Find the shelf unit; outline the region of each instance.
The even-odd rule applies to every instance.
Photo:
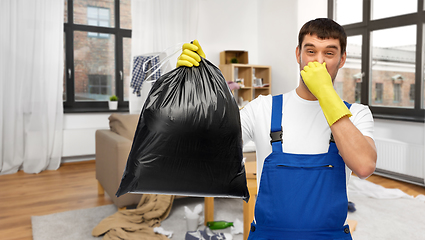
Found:
[[[243,79],[243,86],[239,89],[234,91],[235,97],[239,104],[239,98],[242,97],[243,101],[250,101],[254,99],[260,95],[267,95],[271,94],[271,67],[263,65],[241,64],[220,64],[219,67],[223,75],[227,81],[232,81],[236,82],[237,79]],[[254,78],[262,79],[262,84],[267,86],[255,86],[253,82]]]
[[[232,59],[234,59],[238,62],[235,63],[244,64],[248,64],[248,53],[247,51],[233,50],[227,50],[229,51],[224,51],[220,52],[220,64],[232,64]]]
[[[256,98],[260,95],[267,95],[271,94],[271,66],[262,65],[258,65],[248,64],[248,52],[245,51],[229,50],[220,53],[220,63],[219,67],[226,81],[230,81],[237,82],[238,79],[243,79],[243,85],[237,90],[233,91],[238,104],[242,105],[242,101],[250,101]],[[262,86],[258,86],[254,83],[254,79],[262,79]],[[237,59],[238,63],[231,63],[231,59]],[[240,98],[243,98],[241,103]]]

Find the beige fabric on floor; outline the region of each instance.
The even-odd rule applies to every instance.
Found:
[[[136,209],[125,210],[116,212],[116,213],[102,220],[92,231],[92,235],[96,237],[100,236],[104,234],[103,240],[116,240],[121,239],[136,240],[150,240],[154,239],[163,240],[169,239],[162,234],[158,234],[153,231],[153,228],[160,226],[161,221],[167,218],[170,212],[174,198],[172,195],[166,195],[144,194],[141,199]]]

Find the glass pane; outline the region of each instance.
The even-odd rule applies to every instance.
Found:
[[[104,27],[108,27],[108,23],[109,25],[108,21],[100,21],[99,19],[98,24],[98,26]]]
[[[98,23],[93,26],[98,26],[99,20],[106,21],[107,23],[107,27],[115,27],[114,8],[115,10],[114,0],[74,0],[74,23],[76,24],[93,25],[93,22]],[[89,21],[89,19],[93,21]]]
[[[131,59],[131,38],[123,38],[123,61],[124,71],[123,76],[124,80],[124,84],[123,88],[124,92],[124,101],[128,101],[130,96],[130,84],[131,80],[130,77],[131,69],[130,71]]]
[[[130,29],[132,28],[131,11],[131,0],[121,0],[120,3],[120,28]]]
[[[66,55],[66,33],[64,33],[63,40],[63,49],[64,53],[63,55],[64,59],[63,59],[64,64],[63,81],[63,101],[65,101],[67,100],[66,91],[66,81],[67,77],[66,70],[67,72]]]
[[[361,0],[349,0],[351,1],[343,0],[336,0],[335,3],[335,21],[342,25],[355,23],[362,22],[363,14],[362,15],[363,1]]]
[[[109,9],[101,8],[99,8],[98,16],[100,20],[109,20],[110,17],[108,16],[110,16],[109,13],[110,12]]]
[[[340,97],[344,100],[350,103],[355,103],[353,102],[361,103],[361,85],[362,81],[361,62],[362,38],[361,34],[355,36],[351,36],[347,38],[347,57],[345,65],[339,71],[334,84],[336,90]]]
[[[64,23],[65,23],[69,22],[67,21],[68,19],[68,13],[67,15],[68,11],[68,0],[64,0]]]
[[[90,19],[97,19],[99,18],[98,14],[99,10],[97,7],[92,7],[88,6],[87,9],[87,17]]]
[[[406,108],[414,108],[414,102],[410,97],[410,92],[411,84],[415,84],[415,63],[416,41],[416,26],[413,25],[409,26],[380,30],[371,32],[372,47],[371,52],[372,56],[371,67],[371,76],[369,98],[370,104],[374,106],[401,107]],[[380,95],[382,91],[382,98]]]
[[[416,0],[402,0],[404,1],[396,0],[372,0],[372,7],[371,12],[372,16],[372,20],[380,19],[390,17],[402,15],[417,12],[418,1]]]
[[[75,77],[74,81],[75,85],[75,101],[107,101],[110,95],[116,94],[115,89],[115,36],[111,34],[102,34],[103,37],[99,36],[93,37],[86,32],[80,31],[74,31],[74,67]]]
[[[425,107],[425,58],[424,54],[425,48],[425,23],[423,26],[423,35],[422,39],[423,43],[422,60],[423,61],[422,78],[423,78],[422,85],[422,92],[421,96],[422,100],[422,109],[424,109]],[[425,7],[425,0],[424,1],[424,9]]]
[[[88,23],[86,24],[94,26],[98,26],[98,20],[94,19],[88,19]]]

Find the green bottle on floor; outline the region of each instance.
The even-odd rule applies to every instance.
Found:
[[[207,222],[207,226],[212,230],[224,229],[228,227],[233,226],[233,222],[219,221],[209,221],[211,222]]]

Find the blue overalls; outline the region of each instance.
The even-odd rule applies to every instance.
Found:
[[[281,125],[283,100],[282,95],[273,96],[272,121],[271,119],[272,153],[265,159],[255,209],[255,219],[251,226],[251,230],[248,240],[260,239],[293,240],[352,240],[348,225],[344,225],[347,216],[348,202],[346,192],[346,183],[345,164],[337,149],[335,142],[330,142],[328,153],[318,154],[294,154],[282,152],[282,129]],[[345,103],[349,109],[351,104]]]

